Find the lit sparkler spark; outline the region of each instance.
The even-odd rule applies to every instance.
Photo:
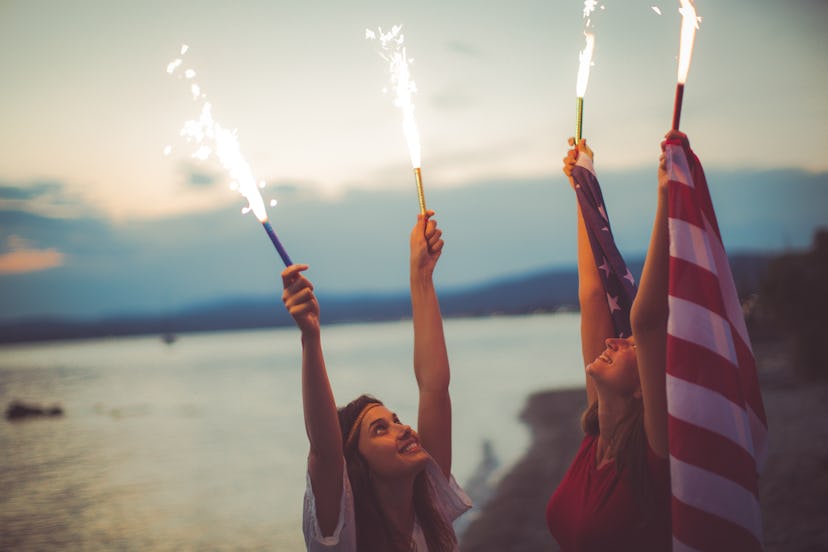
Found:
[[[409,64],[414,62],[408,58],[401,25],[396,25],[388,32],[384,32],[380,27],[376,32],[370,29],[366,30],[365,39],[378,40],[381,48],[380,56],[389,63],[389,68],[392,87],[395,93],[394,105],[402,110],[403,116],[403,130],[415,175],[421,212],[424,214],[426,210],[422,186],[420,137],[414,114],[413,94],[417,92],[416,84],[411,79]]]
[[[661,9],[657,6],[653,5],[655,6],[651,6],[651,9],[658,15],[662,15],[662,13]]]
[[[682,22],[680,36],[680,45],[678,66],[677,73],[677,80],[676,95],[674,104],[673,129],[678,130],[679,126],[683,99],[683,93],[690,66],[694,43],[695,33],[699,26],[700,19],[697,15],[692,0],[680,0],[680,7],[679,11],[682,16]]]
[[[700,18],[697,15],[692,0],[680,0],[681,6],[679,10],[682,16],[682,21],[680,37],[680,48],[678,68],[678,83],[685,84],[690,66],[696,31],[699,27]]]
[[[239,192],[247,199],[248,205],[242,209],[242,213],[252,212],[262,224],[286,266],[293,264],[272,228],[268,219],[267,211],[259,189],[266,185],[263,181],[257,182],[249,165],[242,154],[236,133],[223,127],[213,118],[212,105],[202,93],[198,84],[193,81],[190,86],[193,100],[202,102],[201,111],[198,119],[185,121],[180,133],[187,141],[195,144],[196,148],[191,156],[202,161],[215,156],[231,178],[230,188]],[[168,64],[167,72],[175,76],[184,61],[179,58]],[[191,81],[197,76],[193,69],[185,69],[184,78]],[[188,48],[185,44],[181,49],[181,55],[185,54]],[[271,206],[275,205],[275,201],[271,201]]]
[[[587,88],[590,70],[594,49],[595,39],[594,34],[585,32],[585,46],[579,55],[579,67],[576,85],[576,93],[577,97],[583,98]]]

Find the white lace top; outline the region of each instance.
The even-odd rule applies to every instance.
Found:
[[[344,467],[343,488],[340,504],[339,517],[334,533],[329,536],[322,536],[316,513],[315,499],[309,474],[306,477],[306,488],[303,512],[303,533],[308,552],[356,552],[356,531],[353,496],[346,469]],[[466,493],[456,482],[453,476],[447,480],[434,460],[430,460],[426,468],[426,474],[432,485],[437,505],[447,521],[452,522],[472,506],[471,501]],[[423,532],[416,520],[412,537],[415,552],[429,552]]]

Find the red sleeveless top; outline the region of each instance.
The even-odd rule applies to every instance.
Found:
[[[593,435],[586,435],[572,464],[547,505],[546,520],[550,531],[563,551],[669,551],[671,546],[669,466],[668,459],[660,458],[647,447],[647,469],[655,499],[655,505],[650,519],[645,523],[628,481],[619,476],[614,461],[597,468],[595,460],[598,437]]]

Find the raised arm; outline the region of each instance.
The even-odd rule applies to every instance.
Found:
[[[605,340],[616,336],[609,309],[606,294],[598,272],[590,244],[585,223],[578,203],[577,242],[577,257],[579,284],[579,302],[581,314],[581,338],[584,367],[596,359],[605,349]],[[576,148],[574,138],[569,138],[571,148],[565,158],[563,170],[574,189],[576,185],[572,177],[572,170],[576,164],[592,169],[593,154],[583,138]],[[587,400],[588,406],[597,399],[594,382],[585,372]]]
[[[668,210],[668,177],[665,154],[661,154],[658,172],[658,191],[656,212],[650,242],[638,291],[631,311],[631,321],[637,349],[638,367],[644,405],[644,423],[649,445],[656,454],[666,458],[668,451],[666,384],[666,352],[668,304],[669,246]],[[687,144],[686,136],[678,131],[669,131],[666,140]]]
[[[423,446],[435,460],[446,477],[450,477],[452,456],[451,435],[452,422],[449,389],[450,372],[441,314],[432,276],[443,247],[442,233],[432,218],[434,211],[429,211],[424,215],[419,215],[410,237],[410,278],[412,313],[414,332],[414,370],[419,390],[418,430]]]
[[[310,446],[308,461],[308,469],[316,503],[317,518],[323,535],[333,535],[339,516],[340,501],[343,487],[343,446],[335,402],[326,370],[321,344],[319,317],[319,305],[310,282],[302,273],[308,265],[292,265],[282,272],[284,289],[282,297],[286,307],[301,331],[302,349],[302,395],[305,424]]]

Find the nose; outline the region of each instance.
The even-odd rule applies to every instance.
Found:
[[[607,338],[605,342],[606,347],[614,351],[618,351],[622,348],[629,347],[631,346],[630,342],[625,338]]]
[[[409,438],[413,432],[412,428],[408,425],[406,424],[401,424],[401,430],[400,438],[403,439]]]

